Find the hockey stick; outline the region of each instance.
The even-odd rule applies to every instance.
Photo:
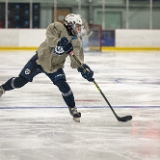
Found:
[[[95,81],[94,79],[93,82],[96,87],[100,93],[107,103],[115,116],[117,120],[122,122],[126,122],[130,120],[132,120],[132,116],[130,115],[122,117],[119,117],[116,113],[111,105],[102,91],[98,85]],[[83,68],[83,66],[81,62],[79,60],[74,54],[73,52],[70,52],[70,55],[73,56],[73,57],[80,66],[85,70],[85,68]]]

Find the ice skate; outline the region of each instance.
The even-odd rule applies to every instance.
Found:
[[[80,122],[81,113],[79,112],[77,112],[77,108],[76,107],[70,108],[69,106],[69,111],[72,116],[73,116],[73,120],[77,122]]]
[[[5,92],[2,86],[0,86],[0,98]]]

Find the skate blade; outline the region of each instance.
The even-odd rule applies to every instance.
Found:
[[[80,118],[74,118],[73,116],[73,120],[76,122],[80,123]]]

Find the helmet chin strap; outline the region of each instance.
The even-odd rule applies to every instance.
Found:
[[[77,31],[76,30],[76,24],[75,21],[72,27],[72,32],[76,35],[81,36],[81,32]]]
[[[74,23],[72,27],[73,30],[77,29],[76,28],[76,24]]]
[[[72,32],[75,34],[77,34],[76,30],[76,26],[75,21],[72,27]]]

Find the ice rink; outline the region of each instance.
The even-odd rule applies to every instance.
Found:
[[[66,62],[66,66],[64,70],[75,97],[77,108],[82,114],[81,122],[77,123],[73,121],[59,91],[45,75],[41,74],[34,78],[33,83],[29,83],[23,88],[8,92],[0,98],[0,160],[160,160],[160,52],[124,52],[93,53],[85,53],[85,62],[94,70],[95,74],[94,78],[113,107],[115,111],[120,117],[128,115],[133,115],[133,120],[125,123],[118,122],[111,110],[97,89],[92,82],[86,82],[77,71],[70,68],[69,63],[69,57]],[[2,84],[10,78],[18,75],[22,68],[35,52],[33,51],[0,51],[0,84]]]

